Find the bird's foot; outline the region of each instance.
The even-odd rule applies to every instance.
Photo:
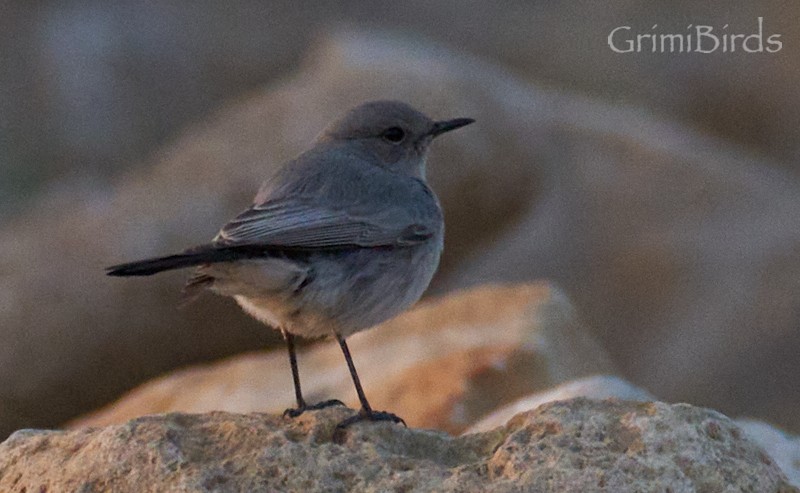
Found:
[[[333,434],[333,442],[341,445],[345,442],[347,429],[355,423],[363,421],[389,421],[395,423],[400,423],[404,426],[407,426],[404,420],[396,415],[388,412],[382,412],[362,409],[358,413],[344,420],[337,424]]]
[[[307,411],[318,410],[334,406],[346,406],[343,402],[337,399],[330,400],[324,401],[311,405],[303,405],[296,408],[290,408],[285,410],[283,414],[284,417],[295,418]]]
[[[407,426],[404,420],[396,415],[388,412],[375,411],[362,408],[357,414],[346,419],[337,424],[336,429],[338,431],[343,431],[350,426],[355,423],[363,421],[390,421],[396,423],[400,423],[407,427]]]

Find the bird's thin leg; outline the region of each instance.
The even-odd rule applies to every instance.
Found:
[[[290,333],[284,330],[282,333],[286,342],[289,356],[297,405],[297,410],[302,410],[306,408],[306,404],[302,394],[299,376],[299,371],[296,356],[296,352],[294,344],[294,336]]]
[[[349,349],[344,338],[336,334],[336,338],[344,355],[352,379],[354,383],[361,406],[362,412],[369,414],[373,412],[364,393],[361,383],[350,354]]]
[[[405,423],[402,419],[392,413],[375,411],[371,407],[364,392],[347,345],[344,338],[338,334],[334,334],[342,350],[358,395],[361,406],[361,409],[358,414],[347,419],[337,425],[337,429],[343,429],[356,422],[365,420],[376,421],[392,421],[396,423]]]
[[[302,395],[299,373],[294,342],[294,335],[282,329],[282,333],[287,344],[297,404],[297,408],[291,408],[284,411],[284,416],[296,417],[308,410],[316,410],[335,405],[345,406],[341,401],[335,399],[326,401],[311,405],[307,405]]]

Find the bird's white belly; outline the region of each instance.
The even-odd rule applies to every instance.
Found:
[[[242,295],[236,295],[234,298],[244,311],[261,322],[277,329],[281,327],[281,321],[279,316],[265,304],[259,302],[255,299],[251,299]]]
[[[338,256],[315,258],[313,262],[314,267],[311,280],[301,289],[291,292],[284,290],[257,296],[250,294],[235,294],[234,298],[245,311],[262,322],[300,336],[311,338],[323,337],[337,333],[343,337],[374,326],[397,315],[417,301],[427,287],[438,263],[440,246],[434,244],[408,249],[404,252],[392,251],[358,251],[345,258]]]

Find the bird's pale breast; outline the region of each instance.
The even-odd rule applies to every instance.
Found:
[[[303,279],[286,279],[295,285],[257,295],[234,295],[238,303],[249,313],[265,323],[304,337],[320,337],[330,335],[335,332],[345,337],[353,333],[369,328],[393,317],[409,307],[419,299],[427,287],[437,267],[442,248],[441,234],[424,242],[413,246],[357,249],[346,251],[316,253],[300,264],[308,268]]]

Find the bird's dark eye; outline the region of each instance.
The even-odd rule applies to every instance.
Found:
[[[401,128],[397,127],[392,127],[382,132],[382,137],[386,140],[393,143],[398,143],[402,141],[405,137],[405,132]]]

